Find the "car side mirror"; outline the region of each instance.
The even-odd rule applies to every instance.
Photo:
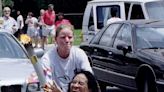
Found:
[[[127,53],[132,51],[132,50],[131,46],[124,44],[119,44],[115,47],[119,50],[122,50],[124,54],[125,56],[126,54]]]

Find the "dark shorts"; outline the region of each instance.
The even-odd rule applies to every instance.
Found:
[[[22,33],[23,35],[23,30],[22,29],[18,29],[18,31],[14,33],[14,36],[17,38],[19,38]]]

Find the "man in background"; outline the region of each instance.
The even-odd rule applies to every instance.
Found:
[[[20,35],[23,34],[23,30],[24,24],[23,16],[22,16],[20,11],[18,9],[17,14],[17,18],[18,30],[14,35],[18,38],[20,38]]]
[[[111,9],[111,18],[107,20],[107,25],[114,22],[118,21],[122,21],[122,18],[121,20],[118,16],[117,18],[117,12],[118,12],[117,8],[113,7]]]
[[[53,4],[49,4],[48,6],[48,10],[46,10],[43,16],[44,25],[44,29],[42,31],[42,47],[44,50],[44,44],[47,44],[47,38],[50,34],[51,35],[53,39],[55,34],[55,33],[54,29],[55,31],[55,24],[54,26],[56,17]]]
[[[3,11],[3,15],[2,19],[3,17],[3,22],[2,29],[4,29],[10,33],[13,34],[16,32],[17,32],[18,28],[18,26],[16,20],[12,17],[10,16],[11,12],[11,9],[8,7],[4,7]]]

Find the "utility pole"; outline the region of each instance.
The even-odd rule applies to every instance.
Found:
[[[0,17],[2,17],[2,0],[0,0]]]

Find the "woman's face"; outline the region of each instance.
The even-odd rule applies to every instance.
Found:
[[[65,28],[61,30],[56,38],[56,42],[58,46],[58,49],[62,49],[60,50],[64,51],[62,50],[66,51],[70,51],[70,49],[72,45],[74,39],[73,36],[73,31],[72,30],[68,28]]]
[[[73,92],[89,92],[88,85],[88,80],[84,74],[79,74],[77,75],[76,75],[74,79],[72,81],[70,85],[70,91]]]

